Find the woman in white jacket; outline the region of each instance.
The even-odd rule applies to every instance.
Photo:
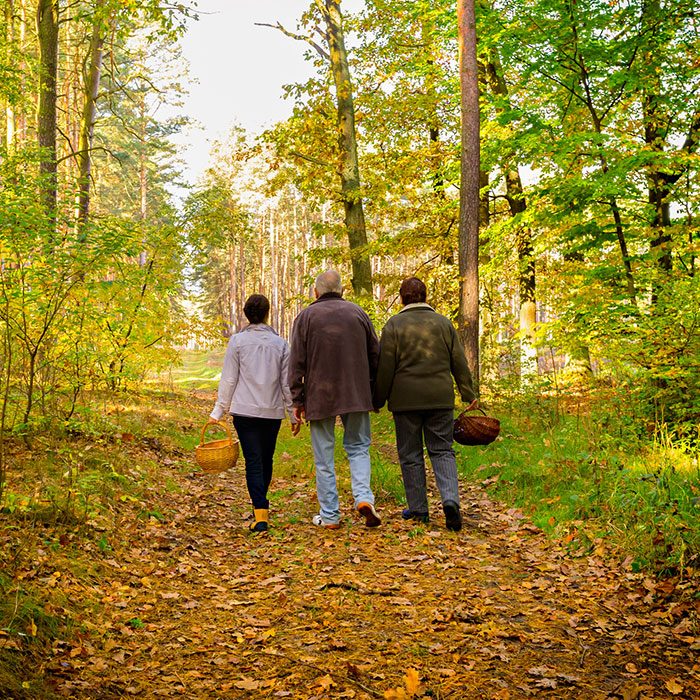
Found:
[[[215,406],[210,416],[213,421],[218,421],[227,413],[231,413],[245,461],[246,481],[254,511],[255,521],[249,528],[254,532],[263,532],[268,530],[269,503],[267,495],[272,475],[274,454],[279,429],[286,412],[292,423],[292,434],[298,434],[300,425],[294,417],[291,396],[287,381],[289,346],[267,323],[270,306],[267,297],[255,293],[246,300],[244,313],[249,322],[248,326],[231,337],[227,348]]]

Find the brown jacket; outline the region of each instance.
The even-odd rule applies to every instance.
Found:
[[[293,325],[288,379],[294,406],[304,406],[307,420],[319,420],[348,413],[368,411],[372,409],[372,388],[378,361],[379,343],[370,319],[360,307],[335,293],[323,295],[298,315]]]

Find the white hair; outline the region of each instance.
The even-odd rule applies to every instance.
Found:
[[[341,278],[338,272],[331,269],[319,274],[315,281],[315,289],[319,296],[332,292],[340,294],[342,293],[342,287]]]

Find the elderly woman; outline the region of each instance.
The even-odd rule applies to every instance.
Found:
[[[286,411],[292,423],[292,434],[298,434],[300,425],[293,413],[291,396],[287,381],[289,350],[288,344],[267,323],[270,306],[268,299],[259,293],[247,298],[243,311],[250,324],[231,337],[226,351],[216,404],[210,415],[212,421],[218,421],[227,413],[231,413],[245,461],[246,483],[253,507],[255,520],[250,526],[252,532],[265,532],[268,528],[269,503],[267,496],[273,469],[273,457],[279,430]]]

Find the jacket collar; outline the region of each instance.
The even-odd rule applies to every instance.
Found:
[[[340,293],[332,292],[327,292],[320,296],[311,303],[316,303],[322,301],[330,299],[342,299],[342,295]]]
[[[249,331],[267,331],[272,333],[278,335],[276,331],[272,327],[267,324],[261,323],[256,324],[250,324],[242,329],[242,332]]]
[[[434,312],[434,308],[428,304],[424,302],[420,302],[418,303],[414,303],[408,304],[401,309],[399,313],[409,310],[416,309],[428,309]]]

